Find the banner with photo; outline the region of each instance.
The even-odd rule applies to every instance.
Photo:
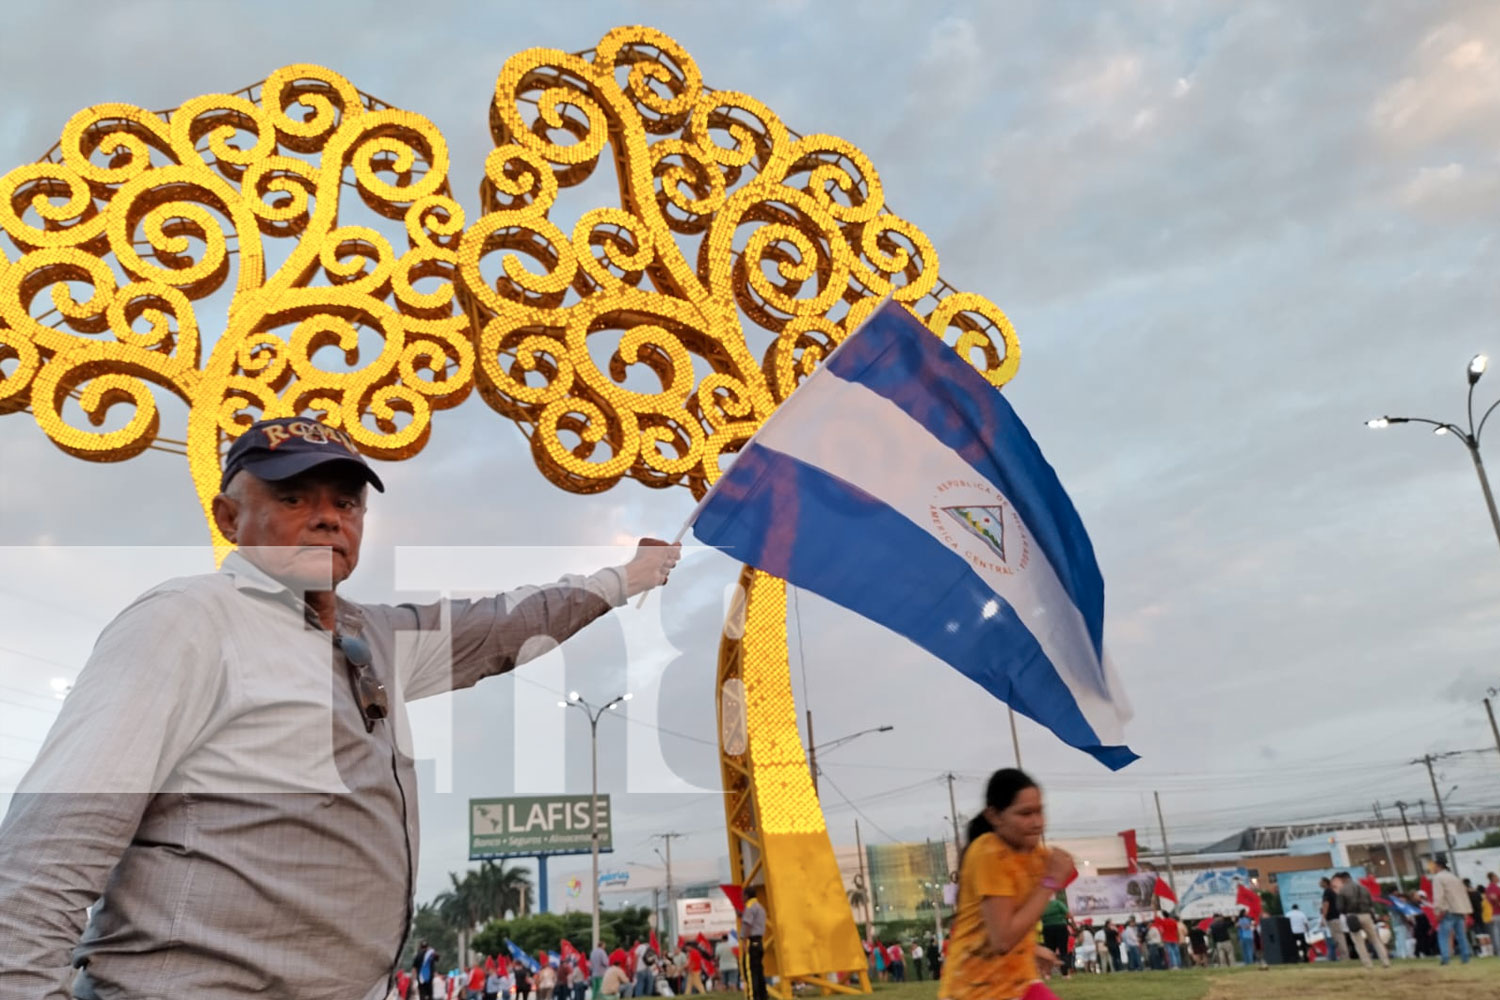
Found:
[[[1241,884],[1252,885],[1248,869],[1241,867],[1231,868],[1177,871],[1174,879],[1179,897],[1178,915],[1185,921],[1193,921],[1219,914],[1236,914],[1240,907],[1236,900],[1237,887]]]
[[[1066,888],[1067,907],[1075,918],[1081,919],[1094,917],[1144,913],[1152,910],[1154,906],[1153,889],[1157,876],[1153,871],[1140,873],[1092,876],[1081,876]]]
[[[1330,878],[1339,871],[1347,871],[1357,881],[1365,876],[1367,870],[1362,866],[1352,866],[1346,869],[1329,868],[1299,871],[1281,872],[1276,875],[1276,888],[1281,901],[1283,913],[1289,913],[1294,905],[1307,917],[1312,933],[1320,933],[1322,928],[1321,907],[1323,890],[1319,880],[1323,878]]]

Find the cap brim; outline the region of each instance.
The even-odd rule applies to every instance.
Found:
[[[380,492],[384,492],[383,482],[369,466],[359,459],[331,454],[313,453],[306,452],[281,454],[251,452],[240,462],[238,471],[247,471],[261,479],[270,482],[277,482],[292,478],[316,467],[336,463],[347,466],[357,471],[364,480]]]

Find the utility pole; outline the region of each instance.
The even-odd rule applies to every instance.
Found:
[[[1162,840],[1163,851],[1168,873],[1168,886],[1176,896],[1175,879],[1167,834],[1160,802],[1159,791],[1153,792]]]
[[[1403,801],[1398,800],[1395,804],[1401,815],[1401,820],[1405,834],[1407,849],[1414,875],[1420,879],[1421,870],[1420,861],[1411,836],[1406,813],[1409,806]]]
[[[666,908],[668,917],[667,926],[667,941],[675,944],[676,917],[673,893],[673,888],[671,854],[671,841],[680,838],[685,834],[674,832],[652,835],[653,839],[660,839],[664,841],[665,853]]]
[[[1433,842],[1430,830],[1430,824],[1425,807],[1425,800],[1419,799],[1417,804],[1420,812],[1421,819],[1424,835],[1430,852],[1435,853]]]
[[[1412,763],[1424,763],[1427,769],[1437,808],[1446,851],[1451,853],[1455,848],[1454,842],[1450,836],[1441,794],[1439,793],[1433,766],[1434,761],[1449,754],[1437,755],[1427,754]]]
[[[1391,866],[1392,874],[1396,877],[1400,891],[1405,892],[1404,881],[1397,867],[1385,826],[1378,801],[1374,805],[1374,812],[1378,823],[1388,862]]]
[[[819,773],[816,756],[816,749],[813,732],[813,719],[812,712],[808,709],[806,715],[807,741],[810,773],[816,797],[820,799],[819,778]]]
[[[961,857],[964,845],[960,835],[960,824],[956,807],[956,801],[954,789],[955,775],[951,772],[946,775],[950,800],[950,810],[956,849]]]
[[[941,910],[942,902],[942,884],[938,883],[935,887],[937,891],[937,897],[933,904],[936,933],[936,941],[940,943],[943,939],[943,931]],[[943,877],[946,878],[946,845],[945,842],[942,846],[942,853],[943,863],[939,866],[943,873]],[[929,860],[931,857],[931,843],[930,838],[926,838]]]
[[[1495,695],[1500,693],[1500,689],[1491,688],[1489,691],[1490,697],[1487,697],[1483,700],[1497,748],[1497,752],[1500,752],[1500,727],[1497,727],[1496,719],[1491,699]]]
[[[863,849],[858,820],[855,820],[855,827],[856,843],[866,914],[866,937],[867,943],[872,943],[874,939],[873,930],[873,911],[871,903],[872,889],[867,874],[865,860],[865,853]]]

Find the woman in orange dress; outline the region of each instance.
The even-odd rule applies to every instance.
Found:
[[[939,996],[942,1000],[1034,1000],[1054,996],[1040,981],[1059,962],[1058,956],[1038,943],[1038,923],[1049,900],[1060,890],[1073,870],[1073,859],[1063,850],[1045,848],[1041,843],[1045,824],[1041,792],[1033,779],[1020,770],[1007,768],[993,773],[986,788],[986,808],[971,821],[960,867],[958,903],[952,925],[948,959],[944,965]]]

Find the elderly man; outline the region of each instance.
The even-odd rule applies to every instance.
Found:
[[[368,486],[384,487],[346,435],[312,420],[293,418],[258,422],[234,442],[212,510],[221,533],[239,547],[217,573],[167,582],[144,594],[105,628],[0,827],[0,1000],[185,996],[212,997],[380,998],[387,995],[410,922],[418,844],[417,787],[404,702],[471,685],[545,651],[632,596],[664,582],[679,556],[678,547],[644,542],[627,565],[481,600],[388,606],[354,604],[335,595],[359,561]]]

